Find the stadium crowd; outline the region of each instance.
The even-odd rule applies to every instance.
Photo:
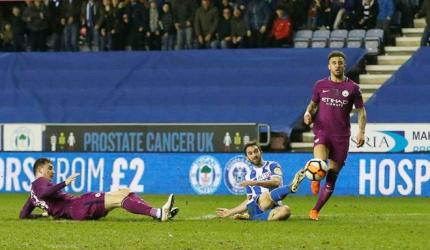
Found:
[[[387,34],[391,23],[400,27],[413,27],[413,18],[418,15],[430,17],[429,10],[419,11],[424,0],[60,0],[35,0],[24,2],[20,1],[4,2],[0,3],[0,51],[92,51],[145,50],[163,50],[203,48],[240,48],[291,47],[294,31],[302,29],[361,29],[382,28]]]

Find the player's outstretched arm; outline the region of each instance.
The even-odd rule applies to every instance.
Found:
[[[21,210],[20,215],[19,213],[19,218],[22,219],[34,219],[43,217],[42,215],[36,214],[32,214],[32,212],[35,208],[35,207],[31,201],[30,197],[29,197]]]
[[[279,187],[279,186],[281,183],[281,177],[275,176],[274,176],[269,180],[262,181],[252,180],[247,180],[240,183],[239,185],[243,187],[250,186],[259,186],[267,188],[274,188]]]
[[[218,208],[216,212],[218,217],[224,218],[236,215],[237,214],[245,212],[247,210],[247,206],[248,199],[245,199],[243,202],[236,207],[231,209],[223,208]]]
[[[66,185],[70,185],[77,177],[77,176],[81,175],[79,173],[75,173],[73,174],[66,179],[65,182]]]
[[[79,174],[75,173],[70,176],[63,182],[61,182],[53,186],[49,187],[47,182],[45,187],[41,189],[39,196],[40,199],[43,199],[49,197],[54,194],[59,190],[60,190],[73,182]]]

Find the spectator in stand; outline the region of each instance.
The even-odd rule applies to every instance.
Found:
[[[102,7],[104,11],[103,12],[103,21],[100,28],[100,50],[103,51],[108,51],[112,50],[113,47],[112,42],[112,32],[115,21],[114,10],[110,0],[103,0]]]
[[[379,8],[379,12],[377,18],[377,27],[384,30],[384,37],[388,39],[389,33],[389,26],[391,19],[394,14],[394,1],[392,0],[379,0],[377,1]]]
[[[104,12],[103,8],[99,1],[95,0],[88,0],[81,6],[81,20],[82,26],[86,27],[86,43],[88,47],[91,51],[100,51],[100,29],[103,22]]]
[[[223,12],[225,8],[229,8],[230,10],[231,15],[233,12],[233,2],[230,0],[221,0],[220,4],[219,5],[215,4],[215,5],[220,12],[220,15],[223,15]]]
[[[160,22],[161,32],[162,36],[161,37],[162,50],[172,50],[174,49],[174,45],[175,29],[173,19],[173,15],[171,11],[171,7],[170,3],[166,2],[162,5],[162,13]]]
[[[28,4],[23,14],[23,18],[27,24],[27,27],[29,31],[29,43],[32,51],[46,51],[46,46],[48,26],[48,10],[44,3],[40,0],[34,0],[32,4]]]
[[[343,3],[343,7],[338,13],[335,21],[334,28],[335,29],[339,28],[344,29],[350,30],[356,28],[357,20],[357,10],[361,4],[361,0],[341,0],[345,3]]]
[[[290,20],[284,9],[282,7],[278,7],[276,10],[276,14],[277,16],[273,23],[271,34],[272,42],[273,47],[282,47],[291,45],[293,29],[292,31],[292,25]]]
[[[128,43],[130,46],[131,50],[145,50],[145,35],[148,30],[148,11],[146,11],[143,4],[135,0],[131,0],[129,4],[127,5],[126,10],[126,17],[123,17],[126,24],[127,22],[129,26],[128,39]]]
[[[25,49],[25,32],[26,32],[25,28],[25,24],[21,15],[21,9],[17,6],[13,6],[12,9],[11,25],[13,36],[13,51],[17,51],[17,52],[26,50]]]
[[[82,2],[79,0],[65,0],[60,2],[60,22],[63,27],[62,38],[63,42],[65,51],[79,51],[78,44],[79,20]]]
[[[192,49],[192,24],[194,12],[195,7],[192,0],[171,0],[172,7],[172,11],[174,22],[175,28],[177,32],[176,43],[176,49]]]
[[[232,47],[232,43],[231,16],[232,18],[231,8],[227,6],[228,7],[224,7],[222,16],[219,22],[218,26],[218,30],[216,34],[217,39],[212,42],[211,46],[214,50],[219,48],[223,49],[230,48]]]
[[[147,36],[147,44],[149,48],[149,50],[160,50],[161,48],[161,36],[159,23],[160,21],[160,14],[158,8],[157,3],[155,0],[151,0],[150,2],[149,13],[149,28],[146,34]]]
[[[378,14],[378,3],[375,2],[375,0],[363,0],[362,4],[357,11],[358,25],[359,28],[364,29],[372,29],[376,27],[376,22]]]
[[[242,13],[242,9],[238,6],[239,7],[234,8],[233,15],[234,15],[231,22],[232,38],[232,47],[235,48],[246,48],[247,46],[247,24],[243,17]]]
[[[50,0],[52,1],[47,1],[48,14],[48,19],[47,44],[48,50],[55,51],[60,51],[64,50],[64,44],[62,39],[64,26],[60,24],[61,8],[61,4],[60,0]]]
[[[113,21],[113,26],[111,31],[112,37],[112,50],[117,51],[121,50],[125,50],[127,38],[128,36],[128,17],[125,13],[125,5],[123,2],[119,2],[119,0],[112,0],[112,11],[114,22]]]
[[[284,9],[289,17],[293,26],[294,31],[295,30],[302,29],[306,26],[305,25],[307,15],[307,11],[309,8],[310,1],[308,0],[279,0],[276,7],[280,7]]]
[[[415,3],[410,0],[397,0],[395,3],[395,12],[394,17],[399,11],[401,14],[401,27],[406,28],[413,28],[414,26],[414,21],[413,23],[415,7]]]
[[[9,52],[14,50],[13,41],[13,34],[12,27],[10,23],[5,23],[2,28],[0,35],[0,42],[1,40],[0,49],[1,51],[5,51]]]
[[[421,40],[421,46],[429,46],[430,44],[430,0],[424,0],[422,4],[422,6],[419,12],[416,16],[417,18],[426,16],[425,17],[426,27],[425,26],[424,31]]]
[[[268,27],[270,19],[270,9],[268,5],[265,1],[261,0],[251,0],[247,6],[246,18],[247,22],[248,28],[247,34],[249,38],[249,46],[252,48],[261,48],[266,46],[266,38],[268,30]]]
[[[215,38],[215,33],[218,26],[219,14],[217,8],[213,6],[210,0],[201,0],[201,6],[196,10],[194,22],[194,30],[196,34],[199,49],[209,48],[211,43]]]
[[[319,20],[319,15],[321,11],[321,7],[320,0],[313,0],[310,6],[309,7],[307,17],[307,29],[315,30],[317,28],[318,18]]]
[[[336,4],[332,1],[334,0],[321,0],[320,3],[320,11],[319,15],[318,26],[319,26],[328,30],[331,30],[334,20],[335,14],[336,14],[335,10]]]

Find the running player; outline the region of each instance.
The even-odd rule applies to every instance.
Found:
[[[61,190],[73,182],[79,174],[73,174],[64,181],[55,185],[51,182],[55,173],[52,162],[46,158],[40,158],[33,164],[33,171],[36,179],[32,182],[30,196],[27,200],[20,213],[20,219],[32,219],[50,215],[55,218],[61,218],[75,220],[95,220],[104,217],[113,209],[121,207],[131,213],[146,215],[161,221],[166,221],[177,214],[179,208],[174,208],[174,198],[173,194],[169,195],[167,202],[160,208],[153,208],[146,202],[128,189],[122,189],[112,192],[86,193],[80,196],[73,196]],[[33,214],[32,211],[37,207],[41,208],[44,212],[41,214]]]
[[[313,153],[315,158],[319,158],[328,162],[330,169],[327,175],[325,185],[319,194],[320,182],[317,181],[312,182],[311,189],[315,195],[319,193],[318,201],[309,214],[310,219],[315,220],[319,220],[319,212],[330,197],[335,187],[336,180],[339,173],[344,165],[348,154],[350,135],[350,114],[354,105],[358,112],[358,120],[359,130],[355,138],[356,145],[360,148],[364,144],[366,120],[366,114],[360,89],[358,85],[344,75],[345,67],[345,55],[340,51],[333,51],[328,56],[328,68],[330,72],[330,76],[316,82],[313,91],[312,99],[306,109],[304,116],[304,123],[308,125],[314,122],[313,131],[315,135]]]

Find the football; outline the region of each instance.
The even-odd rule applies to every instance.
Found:
[[[325,161],[315,158],[310,160],[306,163],[306,165],[305,176],[309,179],[313,181],[318,181],[324,178],[327,173],[329,169],[329,168]]]

